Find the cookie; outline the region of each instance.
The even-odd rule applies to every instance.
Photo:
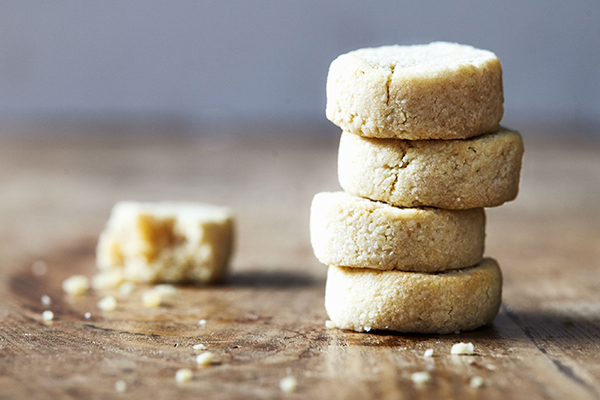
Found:
[[[316,256],[323,264],[347,267],[376,269],[431,272],[463,268],[474,265],[482,259],[485,233],[485,214],[482,208],[466,210],[446,210],[431,208],[401,208],[359,197],[343,192],[324,192],[316,194],[311,205],[310,224],[311,243]]]
[[[327,98],[326,117],[344,130],[366,137],[413,139],[455,139],[471,137],[496,130],[503,115],[502,69],[499,60],[492,52],[454,43],[435,42],[427,45],[403,46],[390,46],[360,49],[340,56],[331,63],[327,79]]]
[[[403,207],[429,206],[447,209],[463,209],[498,206],[515,198],[518,192],[521,164],[524,150],[522,138],[518,132],[502,128],[498,132],[464,140],[444,140],[414,141],[365,138],[346,132],[342,133],[338,155],[338,175],[340,184],[346,192]]]
[[[114,287],[122,281],[145,282],[189,282],[210,283],[220,280],[226,273],[233,245],[233,217],[229,208],[210,205],[186,202],[143,203],[126,201],[117,203],[114,207],[105,229],[101,234],[97,248],[97,264],[100,274],[96,282],[110,282]]]
[[[381,271],[330,266],[326,283],[325,306],[330,319],[338,328],[357,331],[388,330],[403,332],[444,334],[474,329],[492,321],[497,313],[501,302],[502,275],[496,261],[490,258],[486,258],[474,267],[453,271],[448,271],[435,274],[397,271]]]

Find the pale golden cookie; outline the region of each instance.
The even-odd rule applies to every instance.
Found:
[[[394,139],[381,139],[365,138],[346,132],[342,133],[338,156],[338,175],[340,184],[346,192],[403,207],[430,206],[447,209],[463,209],[498,206],[515,198],[518,192],[521,164],[524,150],[521,136],[518,132],[502,128],[498,132],[464,140],[432,140],[410,141]]]
[[[444,334],[474,329],[492,321],[497,314],[501,301],[502,276],[496,260],[486,258],[474,267],[434,274],[396,271],[379,271],[368,269],[345,268],[330,266],[326,283],[325,306],[330,319],[339,328],[357,331],[388,330],[403,332]]]
[[[503,115],[502,69],[499,60],[492,52],[454,43],[435,42],[427,45],[403,46],[390,46],[360,49],[340,56],[331,63],[327,80],[327,118],[344,130],[367,137],[416,139],[452,139],[467,138],[496,130]]]
[[[233,216],[229,208],[210,205],[186,202],[145,203],[126,201],[117,203],[114,207],[105,229],[101,234],[97,248],[97,265],[100,273],[95,280],[95,286],[106,287],[119,285],[122,281],[145,282],[176,282],[191,281],[203,283],[210,283],[220,280],[226,273],[233,245]]]
[[[431,272],[463,268],[474,265],[481,260],[484,248],[485,226],[485,215],[482,208],[467,210],[446,210],[431,208],[401,208],[359,197],[343,192],[324,192],[316,194],[311,205],[310,225],[311,241],[315,255],[323,264],[348,267],[369,268],[375,269]]]

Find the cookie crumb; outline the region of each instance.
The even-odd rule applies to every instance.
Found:
[[[123,295],[128,295],[132,293],[135,289],[135,284],[131,282],[124,282],[119,285],[119,292]]]
[[[432,357],[433,355],[433,349],[427,349],[424,353],[424,357]]]
[[[68,294],[73,295],[81,295],[87,292],[90,286],[89,280],[86,276],[80,275],[74,275],[62,282],[62,287],[64,291]]]
[[[40,276],[44,276],[47,271],[47,264],[43,261],[35,261],[32,265],[32,271],[35,275]]]
[[[43,312],[42,317],[44,321],[52,321],[54,317],[53,311],[47,310]]]
[[[92,279],[92,287],[97,290],[110,289],[114,289],[118,288],[123,281],[123,273],[119,270],[106,270],[108,271],[103,271],[96,275]]]
[[[476,377],[472,377],[470,381],[470,386],[473,388],[478,388],[482,386],[483,386],[484,382],[482,377],[478,376],[474,376]]]
[[[195,350],[205,350],[206,348],[207,347],[203,344],[197,344],[191,347]]]
[[[90,312],[86,312],[84,315],[85,319],[89,319],[91,318],[91,314]]]
[[[414,383],[418,385],[422,385],[430,382],[432,378],[428,371],[422,371],[420,372],[416,372],[411,375],[411,379]]]
[[[199,326],[200,325],[204,327],[206,325],[207,321],[205,319],[201,319],[199,322]]]
[[[44,305],[51,305],[52,302],[50,297],[47,295],[42,295],[41,298],[41,303]]]
[[[125,381],[121,380],[120,380],[116,382],[115,383],[115,390],[120,393],[125,392],[127,388],[127,385]]]
[[[335,329],[336,327],[335,323],[333,321],[329,320],[325,321],[325,324],[326,328],[331,329]]]
[[[188,368],[183,368],[176,371],[175,378],[178,384],[179,383],[185,383],[191,381],[193,377],[193,371]]]
[[[291,376],[288,376],[280,380],[279,385],[280,388],[282,392],[286,393],[290,393],[294,392],[297,388],[297,381],[295,377]]]
[[[160,306],[162,302],[162,298],[161,294],[154,290],[150,290],[145,292],[144,292],[142,296],[142,302],[145,308],[156,308]]]
[[[204,352],[196,357],[196,361],[198,365],[204,366],[208,366],[212,363],[213,357],[212,353],[208,352]]]
[[[112,296],[108,296],[101,299],[98,303],[98,308],[102,310],[103,311],[112,311],[116,309],[117,304],[116,299]]]
[[[159,284],[154,287],[154,291],[155,291],[161,295],[166,296],[173,296],[177,294],[177,289],[174,285],[170,284]]]
[[[462,343],[457,343],[452,346],[451,350],[451,354],[462,355],[471,355],[475,354],[474,344],[470,343],[466,343],[460,342]]]

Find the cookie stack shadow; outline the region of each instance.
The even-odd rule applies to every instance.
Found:
[[[503,113],[502,70],[498,58],[491,52],[453,43],[438,42],[418,46],[391,46],[357,50],[338,57],[331,65],[327,81],[327,117],[342,129],[338,158],[338,178],[344,192],[320,192],[313,198],[310,220],[311,243],[316,257],[329,267],[326,286],[325,306],[332,323],[338,328],[359,331],[379,329],[418,333],[449,333],[473,329],[493,321],[501,303],[502,277],[497,261],[483,257],[485,233],[485,207],[494,207],[516,198],[524,146],[520,133],[499,126]]]

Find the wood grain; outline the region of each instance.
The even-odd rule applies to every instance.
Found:
[[[404,335],[385,332],[357,333],[326,329],[323,303],[325,268],[315,260],[308,239],[308,209],[312,195],[321,190],[340,190],[336,178],[337,137],[324,137],[323,141],[284,140],[206,141],[202,137],[117,135],[100,132],[96,135],[0,135],[0,368],[0,398],[67,398],[274,398],[355,399],[469,398],[586,399],[600,398],[600,308],[600,148],[594,144],[526,137],[526,151],[520,197],[513,203],[488,211],[487,254],[499,260],[505,279],[503,308],[492,325],[471,332],[442,336]],[[80,297],[68,297],[59,287],[63,279],[75,273],[94,275],[94,245],[113,203],[123,199],[152,200],[197,200],[233,206],[238,216],[238,241],[232,271],[225,283],[211,287],[182,286],[160,309],[141,308],[142,286],[126,297],[115,292],[119,305],[114,312],[100,312],[95,303],[108,292],[92,292]],[[203,342],[214,355],[214,362],[207,368],[196,367],[192,345]],[[473,341],[476,356],[450,356],[452,344]],[[288,374],[297,377],[298,391],[285,395],[279,388],[279,381]],[[185,366],[194,370],[194,379],[186,385],[176,384],[174,373]],[[432,383],[418,387],[411,381],[411,373],[428,370],[433,378]],[[34,274],[31,264],[42,261],[48,266],[45,275]],[[468,384],[473,376],[483,377],[484,385],[474,389]],[[40,314],[49,308],[56,318],[45,324]],[[114,384],[120,379],[127,383],[126,393],[117,393]],[[53,304],[44,307],[40,296],[49,295]],[[425,349],[434,349],[433,358],[422,357]]]

